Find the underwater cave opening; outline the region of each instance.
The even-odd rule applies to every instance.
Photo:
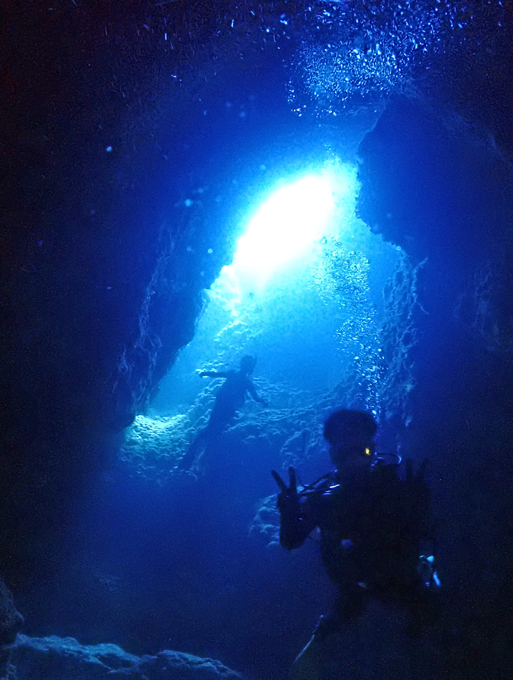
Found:
[[[182,349],[147,412],[138,416],[128,435],[121,457],[145,477],[154,474],[162,481],[172,475],[172,467],[205,422],[219,386],[219,380],[205,382],[198,377],[201,371],[236,369],[244,353],[257,357],[254,383],[269,403],[265,416],[252,399],[246,402],[243,419],[248,421],[290,416],[290,427],[294,427],[293,411],[299,409],[318,409],[319,403],[342,400],[335,392],[350,374],[357,379],[359,406],[379,412],[378,386],[383,365],[381,331],[385,313],[383,291],[404,253],[375,234],[357,216],[356,206],[359,189],[356,164],[331,158],[315,170],[286,176],[269,186],[246,189],[245,196],[253,193],[232,263],[224,267],[209,290],[205,291],[206,303],[191,342]],[[348,404],[355,396],[346,395]]]
[[[193,339],[183,348],[147,411],[128,430],[120,455],[122,469],[132,478],[120,480],[119,496],[108,509],[104,543],[113,561],[137,538],[135,566],[125,565],[127,582],[137,582],[139,591],[147,596],[158,622],[152,623],[152,645],[167,644],[194,653],[223,655],[238,666],[238,654],[228,641],[239,621],[241,601],[248,612],[262,611],[262,592],[280,627],[283,623],[277,592],[284,587],[284,556],[272,548],[277,545],[276,487],[270,472],[293,465],[306,483],[325,473],[330,460],[322,438],[322,420],[339,406],[357,407],[379,412],[384,359],[382,330],[387,317],[385,290],[407,259],[403,251],[372,232],[356,213],[359,188],[357,164],[330,159],[316,171],[283,175],[283,180],[237,187],[248,201],[247,220],[239,226],[241,248],[205,293],[206,302]],[[205,428],[222,380],[218,378],[202,379],[199,372],[236,369],[245,353],[258,359],[252,378],[259,395],[265,399],[265,405],[248,398],[240,413],[227,428],[208,441],[200,460],[181,468],[198,434]],[[294,258],[289,236],[282,237],[286,247],[282,260],[267,257],[278,241],[277,230],[292,212],[292,230],[309,211],[304,207],[294,214],[295,209],[309,196],[316,228],[303,235]],[[267,223],[262,231],[272,239],[264,245],[248,247],[249,235],[263,214]],[[259,647],[259,635],[268,636],[267,626],[257,616],[251,625],[255,649]],[[313,573],[314,548],[302,557],[305,573]],[[260,252],[263,271],[243,256]],[[321,579],[311,594],[324,598],[326,585]],[[198,631],[191,611],[205,623],[204,632]],[[153,554],[151,571],[142,565],[149,553]],[[149,606],[143,599],[138,605],[145,616]],[[279,206],[278,217],[269,216],[273,204]],[[288,197],[294,202],[291,210],[282,202]],[[170,592],[177,603],[169,611]],[[128,640],[140,638],[124,630]],[[217,646],[214,651],[208,646],[215,637]]]
[[[339,180],[339,187],[335,186],[335,175],[324,172],[316,175],[307,175],[291,183],[286,183],[275,189],[256,211],[239,240],[232,264],[228,268],[233,272],[232,276],[236,278],[240,289],[262,289],[268,281],[275,273],[307,254],[312,248],[315,242],[329,235],[333,230],[332,218],[337,194],[343,195],[341,184],[346,191],[350,191],[349,178],[345,176],[343,182]],[[228,275],[225,267],[220,276]]]

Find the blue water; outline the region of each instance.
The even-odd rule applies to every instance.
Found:
[[[165,213],[159,243],[163,273],[146,285],[137,331],[146,343],[131,342],[150,364],[134,391],[139,408],[133,424],[119,435],[119,446],[107,469],[89,471],[88,483],[75,502],[76,515],[70,519],[64,561],[41,587],[30,593],[28,633],[74,635],[83,643],[115,642],[136,655],[168,648],[219,659],[252,680],[281,680],[333,599],[334,590],[323,570],[315,540],[289,555],[277,543],[276,485],[269,471],[296,467],[302,481],[308,484],[331,468],[321,428],[327,415],[340,406],[370,410],[382,425],[377,446],[389,452],[406,445],[417,463],[427,449],[436,465],[431,480],[439,508],[467,523],[466,505],[448,502],[444,485],[449,477],[466,489],[465,463],[449,465],[442,419],[429,431],[430,407],[449,413],[459,397],[458,386],[446,390],[442,379],[454,369],[462,344],[441,353],[439,339],[456,316],[445,297],[447,277],[438,284],[425,259],[408,255],[408,235],[398,244],[375,233],[397,224],[416,225],[413,214],[385,215],[384,224],[365,224],[359,210],[359,145],[393,98],[405,95],[415,102],[421,90],[448,89],[452,65],[491,54],[505,18],[502,2],[467,3],[442,1],[340,2],[268,3],[261,7],[230,3],[207,40],[201,14],[189,33],[172,33],[173,2],[149,23],[167,59],[175,48],[179,57],[160,82],[158,115],[126,122],[123,134],[137,148],[139,129],[153,129],[166,161],[172,156],[175,170],[163,172],[173,190],[155,189]],[[220,270],[232,263],[239,237],[262,200],[284,183],[335,167],[345,167],[353,179],[350,196],[339,200],[329,233],[313,240],[309,251],[276,272],[262,285],[245,285]],[[447,658],[439,630],[417,643],[406,639],[400,612],[376,603],[333,655],[349,659],[342,678],[438,678]],[[246,353],[258,359],[251,378],[265,405],[248,398],[238,415],[202,447],[201,455],[184,469],[180,462],[207,421],[223,379],[199,377],[200,371],[235,370]],[[202,309],[190,336],[149,400],[146,391],[163,336],[187,336],[178,319],[170,326],[147,331],[148,312],[159,287]],[[457,545],[460,567],[465,570],[463,552],[475,529],[482,540],[487,528],[477,520],[457,536],[444,524],[448,581],[464,590],[454,566]],[[477,439],[465,423],[451,460],[463,459]],[[482,361],[476,379],[483,395],[495,378],[493,362]],[[415,365],[431,382],[424,392],[425,407],[417,407]],[[413,410],[432,439],[408,438]],[[432,169],[420,161],[410,186],[423,188]],[[444,261],[463,282],[468,263],[448,255]],[[482,332],[497,353],[505,347],[492,324]],[[418,326],[424,328],[424,348],[433,345],[433,355],[415,356]],[[486,584],[494,583],[494,571],[474,544],[472,558],[489,569]],[[417,293],[424,288],[431,291],[431,307],[420,308]],[[404,155],[415,160],[421,149],[410,146],[405,133]],[[135,285],[135,267],[126,267],[123,286]],[[432,198],[439,217],[446,214],[440,195]],[[441,219],[425,233],[445,235]],[[130,351],[117,363],[130,375]],[[207,279],[199,305],[193,290]],[[472,294],[458,289],[460,307]],[[166,116],[181,130],[178,142]],[[465,346],[471,355],[478,330]],[[474,300],[475,315],[487,314]]]

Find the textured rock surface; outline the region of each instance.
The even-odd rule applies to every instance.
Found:
[[[146,656],[138,657],[127,653],[115,644],[82,645],[73,638],[61,638],[54,636],[42,638],[31,638],[20,634],[11,648],[11,660],[10,677],[20,680],[63,680],[71,679],[92,680],[114,679],[119,680],[214,680],[218,678],[224,680],[243,680],[243,676],[229,669],[218,661],[172,651],[164,651],[154,656]]]
[[[14,604],[12,595],[1,579],[0,582],[0,678],[6,677],[9,665],[10,652],[4,646],[14,642],[16,635],[24,621],[23,617],[17,610]]]
[[[3,581],[0,580],[0,646],[8,644],[14,641],[17,633],[23,623],[23,617],[17,610],[14,604],[11,592],[8,590]]]
[[[319,614],[328,609],[318,598],[317,556],[268,554],[248,543],[246,526],[254,513],[246,489],[262,497],[276,490],[249,460],[274,467],[276,452],[255,442],[242,450],[235,437],[212,452],[217,467],[206,480],[174,489],[168,500],[150,491],[135,498],[123,493],[124,536],[103,537],[121,555],[113,570],[104,555],[79,566],[91,577],[83,597],[67,557],[70,537],[84,512],[82,490],[114,460],[118,445],[112,431],[128,425],[143,406],[178,351],[192,336],[205,289],[229,257],[255,181],[270,183],[330,153],[346,156],[357,141],[347,117],[327,109],[340,101],[317,98],[361,86],[361,78],[341,84],[345,66],[366,63],[373,68],[362,72],[365,92],[376,81],[374,64],[391,65],[382,38],[390,28],[395,46],[412,46],[396,28],[415,18],[412,38],[419,42],[420,5],[456,7],[456,3],[404,2],[392,27],[378,5],[394,10],[398,3],[307,3],[282,0],[191,2],[41,3],[7,3],[1,52],[3,60],[1,155],[0,388],[2,423],[0,430],[0,563],[34,634],[62,629],[83,640],[116,639],[127,648],[145,645],[148,630],[155,649],[137,649],[137,654],[170,646],[202,653],[216,631],[220,656],[253,677],[278,680],[310,633]],[[448,651],[450,678],[512,678],[511,671],[499,676],[498,659],[511,649],[511,483],[513,314],[510,164],[513,152],[512,12],[500,31],[489,1],[459,3],[467,17],[479,6],[484,24],[456,25],[459,38],[445,44],[434,23],[438,75],[431,56],[411,89],[413,100],[392,102],[361,146],[361,217],[373,228],[412,257],[385,294],[390,315],[385,341],[388,365],[383,403],[392,442],[397,435],[407,455],[428,456],[441,526],[440,547],[447,582],[448,630],[458,633],[458,648]],[[299,413],[287,427],[269,421],[285,465],[302,445],[287,429],[320,431],[317,423]],[[134,551],[147,568],[124,577],[123,563]],[[359,22],[363,11],[377,34],[375,50]],[[261,533],[273,535],[272,512],[259,511]],[[347,41],[346,56],[334,53],[330,63],[326,45]],[[65,607],[83,617],[71,631],[65,624]],[[346,405],[357,380],[332,395]],[[422,92],[445,114],[434,116],[423,105]],[[121,666],[112,673],[139,673],[140,666]],[[241,464],[227,477],[229,454]],[[482,136],[472,134],[475,120],[486,128]],[[310,61],[304,46],[316,32]],[[461,115],[448,126],[447,115],[455,108]],[[26,589],[46,590],[38,602]],[[188,536],[188,525],[200,528],[201,535]],[[70,597],[62,596],[64,573]],[[104,518],[113,516],[106,497]],[[48,595],[49,573],[56,585]],[[165,459],[155,445],[157,463]],[[307,87],[317,99],[306,99]]]

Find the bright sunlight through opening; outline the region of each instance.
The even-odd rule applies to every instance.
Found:
[[[315,241],[326,235],[327,228],[335,209],[333,178],[327,174],[310,175],[277,190],[260,208],[249,223],[246,233],[239,239],[237,251],[232,265],[239,278],[252,279],[255,283],[263,285],[273,273],[284,265],[308,252]]]

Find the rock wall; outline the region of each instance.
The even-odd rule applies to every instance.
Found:
[[[74,519],[75,502],[91,474],[115,460],[121,432],[143,408],[180,348],[192,337],[203,293],[230,257],[236,237],[232,221],[246,205],[237,182],[244,174],[238,152],[244,142],[248,157],[257,145],[253,132],[263,122],[254,111],[264,111],[268,131],[282,125],[280,110],[266,104],[274,96],[273,80],[283,80],[281,55],[255,51],[250,43],[243,45],[246,28],[238,22],[240,45],[225,20],[226,3],[217,3],[215,11],[204,13],[201,3],[189,3],[185,11],[174,12],[170,41],[163,40],[168,7],[130,2],[106,9],[92,6],[9,8],[4,26],[8,33],[0,54],[10,73],[2,89],[3,121],[0,144],[2,159],[2,254],[0,310],[2,350],[0,451],[3,473],[0,479],[0,513],[4,519],[0,564],[12,585],[55,566],[63,529]],[[246,65],[255,76],[250,88],[244,69],[233,63],[230,50],[236,45],[245,52]]]
[[[18,680],[52,680],[57,677],[62,680],[80,677],[84,680],[100,680],[128,678],[132,680],[163,680],[168,677],[177,680],[214,680],[218,678],[225,680],[244,680],[243,676],[231,670],[216,660],[206,659],[171,651],[164,651],[155,656],[138,657],[125,652],[115,644],[82,645],[72,638],[61,638],[54,636],[43,638],[31,638],[24,635],[18,635],[17,639],[9,648],[10,658],[7,678]]]
[[[396,100],[362,143],[360,214],[374,230],[406,250],[414,276],[399,272],[388,291],[390,318],[388,352],[396,361],[390,366],[383,394],[386,415],[404,454],[428,458],[435,509],[438,520],[439,550],[447,588],[444,599],[446,623],[457,635],[454,671],[467,677],[463,658],[471,654],[477,659],[472,677],[483,677],[492,672],[506,673],[507,647],[510,643],[509,608],[513,600],[508,556],[510,477],[512,470],[510,451],[513,434],[513,367],[511,352],[513,320],[511,301],[513,181],[511,163],[472,129],[419,102]],[[406,336],[397,337],[393,320],[401,310],[405,315]],[[400,405],[396,400],[399,394],[407,396]],[[487,636],[488,650],[482,643]]]

